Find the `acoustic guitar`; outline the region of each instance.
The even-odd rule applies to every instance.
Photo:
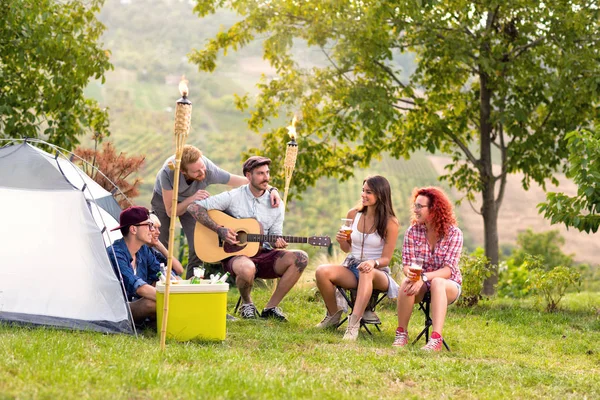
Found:
[[[195,226],[194,241],[195,251],[198,257],[203,261],[211,263],[217,262],[229,257],[240,255],[251,257],[255,255],[259,252],[262,242],[274,243],[278,237],[282,237],[287,243],[308,243],[314,246],[329,246],[331,242],[330,238],[326,236],[320,237],[316,236],[310,237],[279,236],[275,235],[262,235],[262,225],[254,218],[237,219],[217,210],[209,210],[208,214],[213,221],[219,225],[224,226],[234,231],[237,235],[238,244],[230,244],[221,240],[217,233],[197,222]]]

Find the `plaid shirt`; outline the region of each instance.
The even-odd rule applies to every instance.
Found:
[[[426,235],[428,233],[424,224],[417,224],[409,227],[405,233],[402,254],[403,265],[408,266],[417,259],[423,260],[423,272],[432,272],[447,266],[451,268],[451,274],[450,279],[462,285],[462,276],[458,265],[462,250],[463,242],[463,236],[461,230],[457,227],[453,226],[443,238],[438,239],[432,254]]]

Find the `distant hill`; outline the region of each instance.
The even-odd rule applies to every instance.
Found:
[[[575,253],[575,261],[591,263],[593,265],[600,265],[600,233],[590,234],[572,229],[568,230],[562,225],[552,225],[538,213],[536,205],[546,200],[545,192],[539,185],[533,184],[529,190],[525,191],[521,184],[522,174],[513,174],[508,176],[505,196],[499,214],[498,226],[500,242],[514,244],[516,240],[518,233],[529,228],[536,232],[542,232],[550,230],[558,230],[565,239],[565,244],[563,251],[568,254]],[[461,218],[460,223],[468,230],[475,244],[484,242],[482,217],[475,212],[466,200],[458,209]],[[567,179],[563,174],[557,174],[556,176],[560,183],[559,188],[549,184],[546,190],[563,192],[569,195],[576,195],[577,188],[575,184]],[[445,157],[428,157],[434,167],[438,173],[444,173],[444,168],[451,160]],[[476,211],[480,208],[481,202],[473,204]]]

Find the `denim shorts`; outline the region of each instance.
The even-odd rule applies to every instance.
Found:
[[[399,290],[399,286],[395,280],[390,276],[390,268],[386,267],[379,270],[384,273],[385,273],[388,279],[388,287],[387,294],[390,299],[394,299],[397,298]],[[350,254],[343,263],[343,266],[347,268],[355,277],[358,284],[360,271],[358,270],[358,266],[362,261],[355,257]]]

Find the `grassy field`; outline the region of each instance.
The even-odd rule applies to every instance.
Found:
[[[326,399],[353,398],[498,398],[561,398],[592,399],[600,397],[600,325],[599,313],[600,293],[569,294],[557,313],[539,312],[532,301],[492,300],[471,309],[451,307],[444,334],[453,352],[426,354],[419,349],[421,344],[404,349],[391,348],[395,326],[394,303],[385,304],[378,312],[383,321],[382,332],[369,337],[362,333],[357,343],[342,342],[343,329],[323,332],[312,327],[323,317],[324,307],[313,289],[307,286],[294,290],[283,302],[282,307],[291,321],[286,324],[261,320],[228,322],[226,341],[216,343],[168,341],[166,353],[160,353],[157,332],[146,330],[138,337],[46,329],[0,326],[0,398],[104,398],[119,399],[174,398],[239,399],[322,398]],[[414,337],[424,321],[416,312],[408,331]],[[259,308],[266,303],[269,291],[255,290],[255,300]],[[229,303],[231,309],[237,297],[237,290],[230,290]]]

